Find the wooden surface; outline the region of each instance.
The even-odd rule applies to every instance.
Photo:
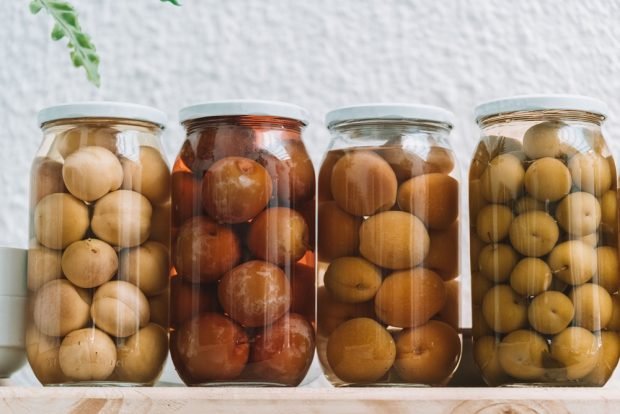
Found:
[[[253,414],[328,413],[332,414],[377,412],[393,414],[404,412],[413,412],[426,414],[443,413],[489,413],[513,414],[520,413],[620,413],[620,391],[613,389],[587,388],[536,388],[474,388],[392,389],[382,388],[326,389],[299,388],[295,389],[211,388],[160,387],[156,388],[76,388],[0,387],[0,413],[74,413],[78,414],[113,413],[218,413]]]

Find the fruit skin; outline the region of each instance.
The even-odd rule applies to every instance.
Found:
[[[589,331],[581,327],[569,327],[552,338],[550,347],[551,357],[563,364],[565,366],[567,379],[572,380],[582,378],[592,372],[596,365],[599,359],[600,347],[600,341]]]
[[[499,362],[503,370],[510,375],[518,379],[525,380],[535,380],[543,377],[545,373],[545,369],[543,365],[543,357],[548,351],[548,345],[544,338],[532,331],[521,329],[510,333],[503,339],[499,346],[498,353]]]
[[[594,280],[611,294],[617,292],[620,287],[620,264],[618,256],[618,252],[616,248],[608,246],[603,246],[596,248],[597,262],[597,275]]]
[[[606,191],[601,197],[600,200],[601,209],[602,213],[601,218],[601,226],[603,231],[610,232],[616,232],[618,228],[618,216],[617,201],[618,195],[616,189]]]
[[[519,215],[531,211],[545,211],[547,210],[545,202],[536,199],[530,196],[526,195],[518,199],[513,208],[516,214]]]
[[[268,203],[272,193],[272,183],[270,175],[265,168],[256,162],[247,158],[239,157],[227,157],[215,162],[207,171],[203,179],[202,190],[202,197],[204,209],[212,217],[218,221],[226,223],[241,223],[249,220],[261,212]]]
[[[596,284],[590,283],[586,283],[576,287],[570,292],[570,298],[574,305],[575,309],[574,325],[582,327],[591,331],[596,331],[606,328],[610,321],[612,316],[613,306],[612,299],[608,292],[602,287]]]
[[[227,317],[214,313],[205,313],[186,322],[171,335],[171,355],[179,374],[185,383],[189,385],[212,381],[222,381],[235,379],[241,374],[247,363],[250,349],[248,337],[241,327]]]
[[[566,123],[554,121],[545,121],[537,124],[529,128],[525,133],[523,139],[523,149],[528,158],[535,159],[546,157],[557,157],[560,153],[561,149],[560,144],[561,143],[560,136],[561,129],[567,127]]]
[[[585,153],[579,153],[572,157],[568,163],[568,167],[571,174],[573,183],[583,191],[593,194],[598,197],[610,188],[612,181],[612,176],[609,162],[603,157],[597,154]]]
[[[36,377],[43,385],[65,383],[67,379],[60,367],[58,358],[61,339],[57,337],[49,336],[42,334],[32,323],[27,329],[25,334],[26,354],[31,368]]]
[[[98,288],[95,292],[90,312],[90,316],[97,327],[103,331],[113,336],[121,338],[131,336],[141,328],[147,325],[150,319],[150,311],[149,302],[140,289],[129,282],[115,280],[106,283]]]
[[[540,294],[534,298],[528,308],[528,319],[531,326],[537,331],[542,334],[556,334],[562,331],[569,325],[575,314],[575,310],[573,304],[569,298],[561,292],[553,291],[548,291]]]
[[[177,271],[182,277],[191,282],[215,282],[226,272],[233,268],[241,258],[241,250],[240,243],[236,235],[230,227],[223,225],[219,225],[207,217],[193,217],[184,223],[179,230],[176,242],[175,259],[175,266]]]
[[[442,280],[435,272],[422,268],[416,268],[407,270],[395,272],[385,278],[375,297],[375,312],[380,319],[389,325],[400,327],[416,327],[425,323],[442,309],[446,300],[446,289]]]
[[[62,176],[62,172],[63,164],[50,158],[44,157],[37,157],[34,161],[32,167],[31,179],[30,183],[31,189],[30,199],[31,205],[35,205],[43,198],[54,193],[62,193],[67,191]]]
[[[62,251],[50,249],[40,245],[35,240],[28,251],[28,267],[27,284],[30,291],[36,291],[46,283],[53,280],[62,278]]]
[[[195,216],[200,216],[203,210],[202,203],[202,181],[191,172],[181,171],[175,171],[172,175],[171,181],[172,185],[172,221],[176,226],[180,226],[189,219]]]
[[[556,217],[561,227],[570,234],[576,236],[584,236],[596,232],[601,222],[601,208],[597,199],[591,194],[583,192],[574,192],[565,197],[558,205],[556,211]]]
[[[488,335],[477,338],[474,342],[473,357],[475,362],[482,372],[483,377],[489,385],[499,385],[508,382],[509,378],[503,370],[499,362],[498,353],[499,345],[500,341],[493,336]]]
[[[501,241],[508,236],[512,221],[514,217],[512,211],[507,206],[498,204],[491,204],[482,208],[476,219],[476,228],[478,237],[485,243],[496,243]]]
[[[328,364],[337,377],[343,381],[351,383],[369,383],[376,382],[387,373],[395,361],[396,353],[396,348],[394,340],[387,330],[374,320],[367,318],[355,318],[343,323],[334,330],[328,339],[326,354]]]
[[[337,300],[346,303],[355,303],[364,302],[373,299],[382,282],[381,269],[362,258],[356,257],[342,257],[331,262],[324,276],[324,282],[325,286],[333,297]]]
[[[404,269],[414,267],[422,262],[429,252],[430,240],[428,233],[422,222],[416,217],[408,213],[397,211],[389,211],[377,214],[364,221],[360,228],[360,252],[362,256],[377,265],[390,269]]]
[[[118,361],[115,373],[121,381],[126,381],[136,383],[151,384],[156,381],[163,368],[168,352],[168,335],[166,330],[159,325],[151,323],[126,340],[121,346],[117,347],[117,351]]]
[[[108,281],[117,273],[119,264],[117,253],[109,244],[97,239],[87,239],[72,243],[64,252],[62,258],[62,269],[65,276],[75,285],[82,288],[91,288],[99,286]]]
[[[168,288],[169,280],[169,272],[170,264],[168,248],[163,244],[152,241],[148,241],[141,245],[141,246],[121,251],[120,256],[119,279],[127,281],[139,287],[146,296],[153,296],[159,294]]]
[[[456,219],[458,215],[459,200],[458,189],[458,182],[453,178],[447,175],[438,173],[431,173],[414,177],[400,185],[397,198],[398,204],[401,209],[409,212],[419,218],[428,228],[438,230],[445,229],[451,225]]]
[[[444,383],[448,380],[458,364],[461,351],[461,343],[457,332],[448,324],[438,321],[429,321],[427,324],[414,328],[404,330],[399,333],[396,340],[396,358],[394,364],[395,370],[401,378],[407,382],[412,383],[435,385]]]
[[[346,153],[334,165],[331,176],[331,192],[335,200],[344,211],[357,216],[366,216],[390,209],[396,203],[397,189],[397,179],[392,169],[386,161],[374,152],[365,150]]]
[[[486,246],[481,250],[479,258],[479,273],[488,279],[497,283],[506,282],[509,278],[511,273],[518,261],[518,255],[510,245],[500,243],[496,244],[490,244]]]
[[[234,268],[223,276],[218,286],[218,296],[220,304],[228,315],[237,322],[246,327],[255,327],[266,326],[280,318],[289,310],[291,303],[291,293],[290,284],[286,275],[280,268],[267,262],[259,261],[249,261]]]
[[[611,376],[618,363],[620,356],[620,338],[617,332],[607,331],[600,332],[601,349],[598,361],[594,369],[586,376],[583,379],[584,384],[600,386],[604,385]]]
[[[549,267],[546,262],[539,258],[527,257],[517,263],[510,276],[510,284],[514,291],[523,296],[535,296],[549,289],[552,282],[553,276]]]
[[[455,221],[450,227],[444,230],[431,230],[429,233],[430,244],[428,253],[423,261],[422,266],[434,271],[440,275],[444,281],[449,281],[459,276],[460,266],[459,260],[460,252],[459,248],[460,244],[459,236],[460,232],[459,226],[459,222]]]
[[[328,201],[319,203],[318,212],[318,240],[317,247],[320,260],[325,261],[330,261],[339,257],[357,255],[359,248],[359,229],[362,223],[363,219],[349,214],[344,211],[333,201]]]
[[[309,229],[302,215],[295,210],[283,207],[274,207],[265,210],[252,220],[246,241],[248,247],[255,257],[279,265],[284,265],[295,262],[303,257],[309,247]]]
[[[55,279],[42,286],[37,292],[34,298],[33,311],[33,319],[37,327],[41,333],[49,336],[62,337],[75,330],[85,327],[89,320],[89,309],[91,305],[92,299],[90,291],[73,286],[67,279]]]
[[[481,191],[484,198],[491,203],[503,203],[518,198],[522,192],[525,172],[520,160],[512,154],[501,154],[492,159],[481,176]]]
[[[80,148],[66,158],[63,166],[62,173],[64,182],[69,192],[77,198],[84,201],[91,202],[100,198],[109,192],[120,188],[123,180],[123,170],[119,159],[110,151],[102,147],[94,146],[89,146]]]
[[[560,200],[569,193],[572,185],[570,172],[566,166],[561,161],[554,158],[542,158],[535,161],[527,170],[524,178],[525,188],[528,193],[537,200],[544,202],[547,201],[554,202]]]
[[[36,206],[34,212],[34,229],[37,241],[42,245],[49,248],[58,250],[66,248],[70,244],[83,238],[89,227],[89,214],[88,209],[85,204],[76,198],[69,194],[61,193],[55,193],[42,198]]]
[[[217,294],[217,285],[213,284],[194,284],[187,282],[182,277],[174,277],[171,282],[170,303],[170,316],[172,324],[175,328],[190,319],[204,313],[221,311],[218,301]]]
[[[593,248],[579,240],[571,240],[557,245],[551,252],[548,257],[547,261],[556,279],[571,285],[580,285],[590,280],[596,272],[597,268],[597,257]]]
[[[488,291],[483,300],[482,305],[482,310],[485,320],[494,331],[500,333],[508,333],[526,326],[527,322],[527,307],[524,299],[519,296],[508,285],[496,285]]]
[[[327,153],[321,165],[318,177],[318,198],[319,202],[333,200],[331,189],[331,177],[334,165],[344,154],[344,152],[339,150],[332,150]]]
[[[293,313],[284,316],[274,323],[256,334],[250,352],[250,356],[246,370],[243,376],[263,382],[270,382],[294,386],[299,385],[310,367],[314,353],[315,345],[313,327],[300,315]]]
[[[559,237],[559,230],[555,221],[550,215],[545,212],[539,211],[530,211],[516,217],[512,222],[510,226],[510,241],[515,250],[526,256],[539,257],[548,254],[554,247]]]
[[[59,363],[62,370],[69,380],[84,381],[102,381],[106,379],[111,375],[115,368],[117,360],[117,354],[115,345],[111,338],[103,332],[94,328],[84,328],[69,333],[62,341],[59,351]]]
[[[141,193],[153,204],[164,203],[170,199],[171,189],[171,182],[169,169],[167,163],[158,149],[148,146],[140,146],[137,159],[121,158],[121,163],[124,174],[123,180],[121,188],[129,190],[133,190]]]
[[[362,317],[371,318],[375,318],[374,305],[373,301],[352,304],[339,302],[332,297],[324,286],[320,286],[317,291],[317,307],[318,331],[320,335],[327,336],[331,334],[339,325],[348,320]]]

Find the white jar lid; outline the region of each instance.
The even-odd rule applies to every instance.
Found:
[[[114,118],[144,121],[155,124],[163,128],[167,122],[167,118],[166,114],[159,110],[151,107],[131,103],[115,102],[80,102],[56,105],[42,109],[38,114],[38,119],[39,125],[52,121],[65,119],[84,118]]]
[[[179,119],[180,123],[190,120],[202,118],[222,116],[238,116],[245,115],[268,116],[286,118],[296,120],[301,122],[306,126],[308,122],[308,112],[303,108],[293,104],[275,101],[253,100],[225,100],[200,103],[182,108],[179,113]]]
[[[566,110],[573,110],[593,113],[606,117],[609,109],[605,103],[597,99],[591,97],[576,95],[572,95],[550,94],[551,95],[521,95],[493,100],[481,103],[475,109],[475,115],[476,121],[491,116],[520,111]]]
[[[328,127],[341,122],[350,121],[372,119],[411,120],[429,121],[447,124],[451,128],[455,123],[453,113],[445,109],[435,106],[416,104],[384,103],[372,103],[342,107],[333,110],[327,113],[325,121]]]
[[[22,297],[27,296],[27,250],[23,249],[6,247],[0,247],[0,296],[15,296]]]

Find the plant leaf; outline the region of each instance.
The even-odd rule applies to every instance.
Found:
[[[99,63],[99,58],[94,45],[87,34],[83,32],[80,26],[77,12],[71,4],[61,0],[33,0],[30,4],[30,9],[32,13],[36,13],[43,9],[52,17],[55,23],[51,34],[52,40],[59,40],[65,37],[68,39],[67,45],[70,49],[70,55],[72,63],[76,67],[83,67],[86,73],[88,80],[96,86],[100,86]]]
[[[181,5],[178,0],[161,0],[161,2],[168,2],[172,4],[177,6],[181,6]]]

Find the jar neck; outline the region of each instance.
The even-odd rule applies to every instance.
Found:
[[[234,125],[252,128],[288,130],[294,132],[301,133],[305,126],[303,122],[293,119],[269,116],[255,115],[241,115],[237,116],[224,116],[201,118],[194,119],[183,122],[185,128],[188,135],[206,128],[215,128],[228,125]]]
[[[479,126],[484,129],[496,126],[503,123],[522,122],[560,121],[567,122],[576,122],[590,124],[594,126],[601,127],[605,119],[605,116],[589,112],[572,110],[539,110],[535,111],[520,111],[495,115],[477,120]]]
[[[351,139],[357,139],[362,140],[366,139],[391,138],[396,135],[429,134],[443,136],[448,136],[452,128],[451,126],[447,124],[421,120],[403,120],[381,119],[369,119],[341,122],[328,127],[331,132],[346,136]]]

